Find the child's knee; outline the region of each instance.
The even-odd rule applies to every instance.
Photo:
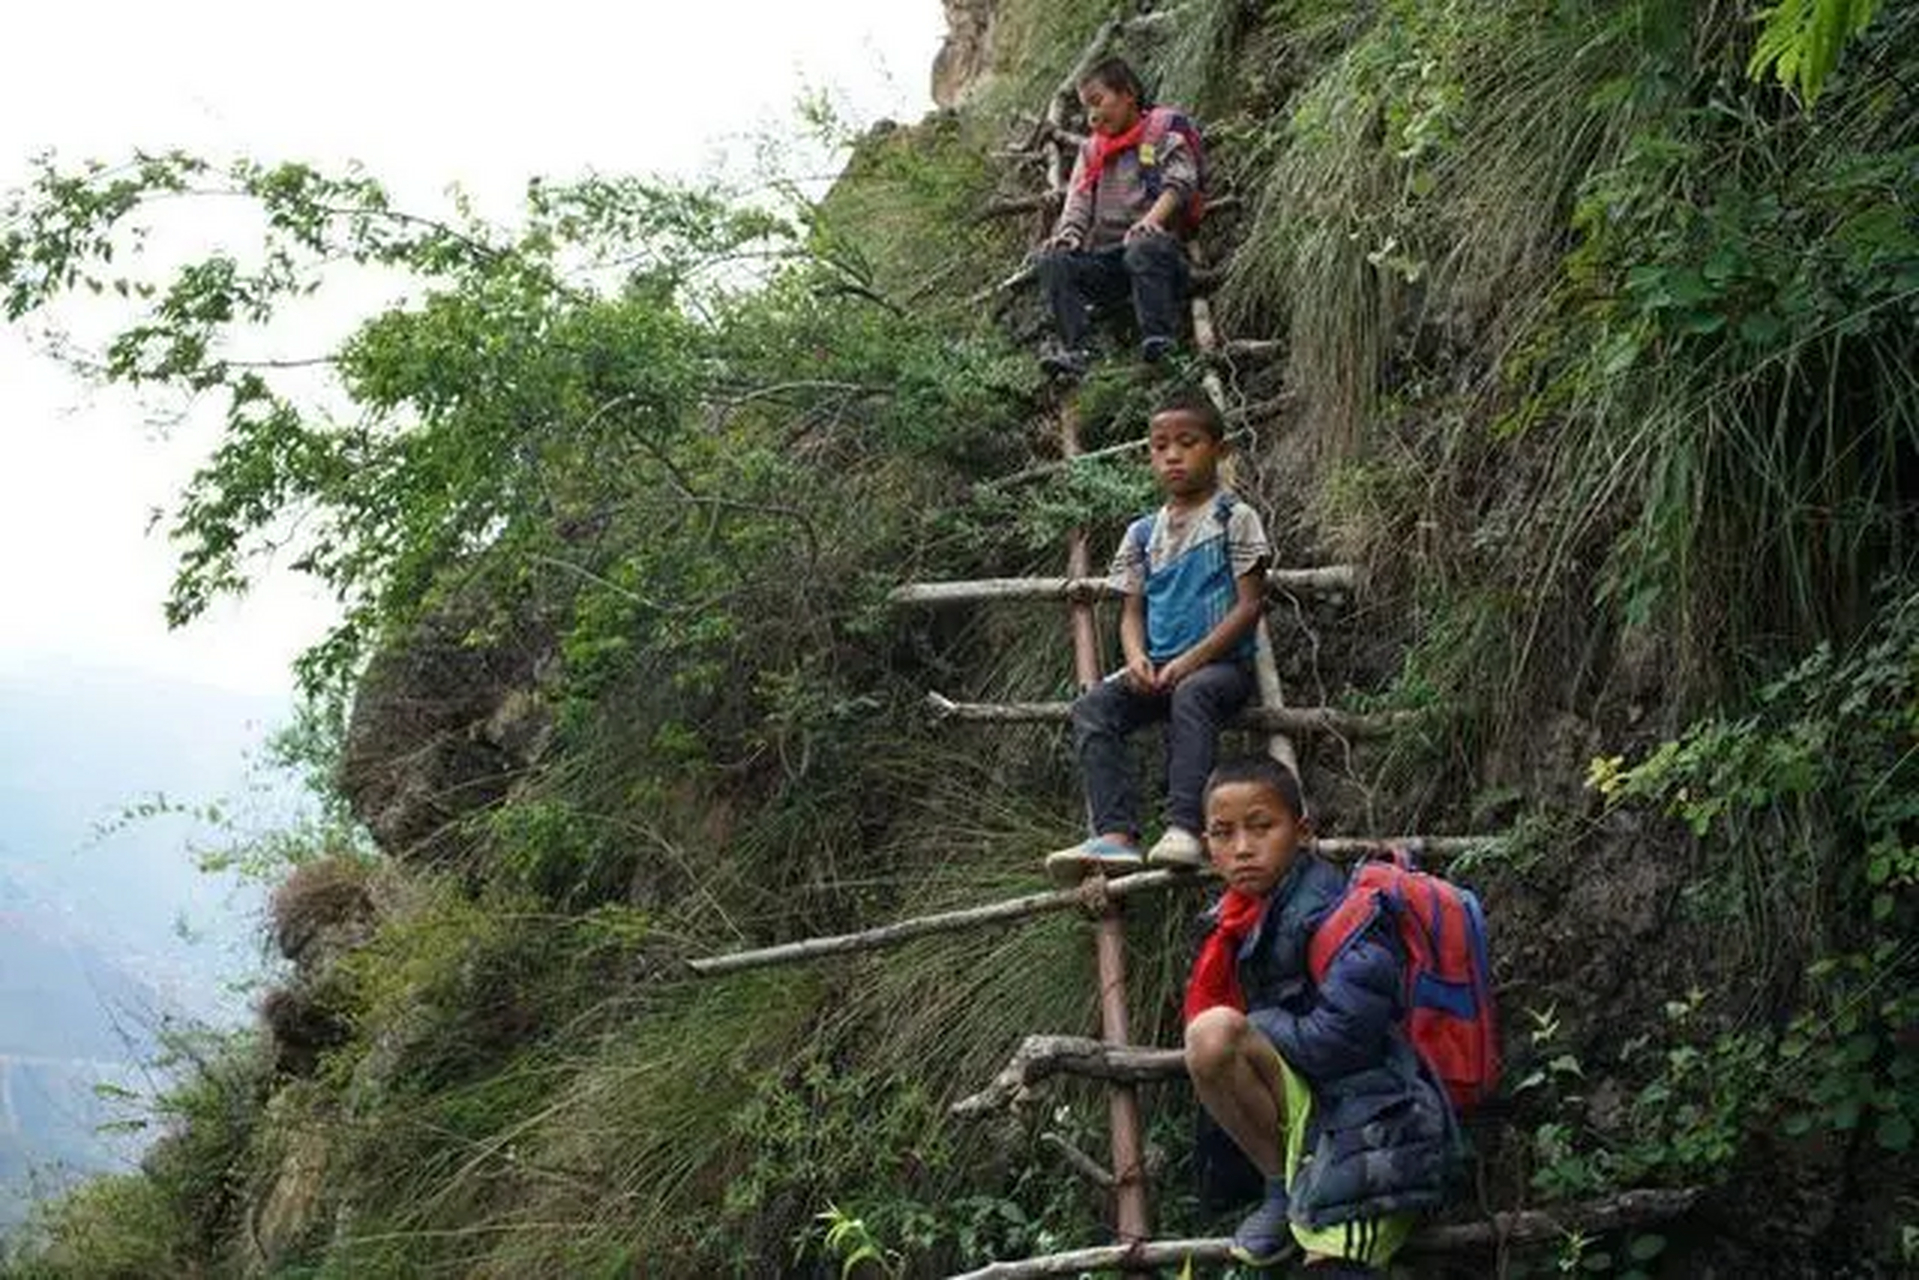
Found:
[[[1177,242],[1169,236],[1149,236],[1140,237],[1128,242],[1125,247],[1123,260],[1127,269],[1132,272],[1170,269],[1176,262],[1181,252]]]
[[[1118,696],[1112,684],[1107,681],[1100,681],[1084,691],[1072,702],[1071,717],[1074,725],[1081,733],[1113,727],[1116,721]]]
[[[1171,696],[1172,715],[1202,716],[1210,720],[1219,720],[1226,717],[1250,696],[1251,688],[1250,680],[1225,663],[1213,663],[1194,672],[1174,687]]]
[[[1196,1077],[1214,1075],[1230,1066],[1242,1053],[1249,1026],[1245,1015],[1237,1010],[1222,1006],[1203,1011],[1186,1026],[1184,1041],[1184,1056],[1189,1073]]]
[[[1054,276],[1071,270],[1077,251],[1065,248],[1048,248],[1040,252],[1034,262],[1035,269],[1042,278]]]

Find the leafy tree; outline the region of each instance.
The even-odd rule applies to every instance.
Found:
[[[220,595],[243,590],[260,554],[291,541],[297,569],[319,577],[347,607],[344,622],[303,664],[307,686],[316,689],[349,671],[382,620],[404,620],[426,599],[439,569],[486,547],[552,551],[570,521],[589,520],[608,497],[596,481],[645,462],[667,476],[666,443],[696,402],[733,380],[701,350],[699,312],[723,305],[743,264],[800,255],[795,226],[778,214],[726,201],[719,192],[598,178],[571,185],[528,184],[524,224],[508,232],[461,210],[448,222],[394,209],[382,185],[361,174],[332,177],[305,165],[238,162],[222,170],[197,156],[143,154],[127,167],[66,170],[43,158],[30,189],[10,202],[0,252],[0,295],[16,321],[74,291],[119,294],[140,312],[108,342],[100,372],[112,383],[167,386],[219,403],[225,419],[220,443],[183,492],[169,531],[182,553],[165,612],[173,625],[189,622]],[[235,354],[248,337],[334,279],[342,263],[370,269],[416,294],[367,319],[335,350],[310,361],[250,360]],[[256,214],[263,243],[249,259],[222,248],[159,279],[138,270],[153,207],[163,201],[240,199]],[[303,402],[282,386],[287,364],[331,366],[351,408]]]

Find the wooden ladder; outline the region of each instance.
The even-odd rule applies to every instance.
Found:
[[[1157,1266],[1229,1259],[1229,1239],[1152,1240],[1136,1084],[1185,1075],[1182,1050],[1132,1045],[1128,1025],[1123,909],[1131,897],[1203,884],[1212,873],[1149,869],[1110,879],[1096,874],[1078,888],[1055,889],[984,905],[917,917],[848,934],[817,938],[690,961],[693,974],[711,976],[905,944],[916,938],[1068,910],[1094,915],[1100,1037],[1029,1035],[992,1083],[950,1108],[957,1117],[979,1116],[1019,1104],[1048,1075],[1071,1074],[1107,1082],[1110,1168],[1067,1146],[1062,1152],[1078,1171],[1112,1192],[1116,1244],[991,1265],[960,1280],[1065,1275],[1106,1268],[1138,1273]],[[1064,576],[902,584],[889,595],[895,605],[920,607],[1054,599],[1068,608],[1075,678],[1082,691],[1101,679],[1093,606],[1119,595],[1106,578],[1093,576],[1086,530],[1077,527],[1068,535]],[[1570,1230],[1601,1231],[1674,1217],[1692,1207],[1698,1189],[1634,1191],[1556,1212],[1506,1211],[1465,1223],[1423,1226],[1407,1245],[1410,1252],[1447,1252],[1558,1240]],[[1256,629],[1257,700],[1235,723],[1266,732],[1268,753],[1301,777],[1299,743],[1308,735],[1353,738],[1389,733],[1415,718],[1411,713],[1360,714],[1326,707],[1297,707],[1286,704],[1264,613]],[[1064,127],[1081,76],[1122,32],[1163,21],[1166,14],[1149,12],[1104,23],[1035,123],[1024,152],[1045,151],[1048,190],[1042,198],[1008,202],[1008,208],[1045,212],[1059,208],[1078,138]],[[1222,341],[1203,291],[1194,291],[1192,325],[1206,392],[1241,438],[1252,435],[1251,417],[1230,411],[1217,369],[1223,358],[1265,358],[1281,347],[1272,340]],[[1321,837],[1310,846],[1318,855],[1342,861],[1416,843],[1430,864],[1498,843],[1499,836]],[[1076,395],[1067,394],[1057,412],[1061,460],[1028,468],[980,486],[998,488],[1033,480],[1094,459],[1141,453],[1145,440],[1083,451]],[[1070,702],[963,703],[929,691],[928,708],[940,720],[994,724],[1069,722]],[[1363,575],[1352,565],[1268,569],[1268,592],[1352,594],[1364,588]],[[1030,263],[980,299],[1009,293],[1034,279]]]

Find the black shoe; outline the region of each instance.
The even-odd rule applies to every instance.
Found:
[[[1268,1179],[1266,1197],[1259,1207],[1240,1224],[1233,1235],[1230,1253],[1238,1262],[1257,1268],[1270,1268],[1284,1261],[1295,1252],[1295,1241],[1290,1229],[1288,1196],[1282,1179]]]
[[[1091,366],[1091,353],[1084,348],[1051,347],[1041,352],[1039,363],[1043,370],[1056,378],[1071,381],[1079,380],[1085,376]]]
[[[1139,347],[1140,358],[1146,364],[1158,364],[1175,353],[1178,344],[1174,338],[1165,336],[1151,336],[1142,340]]]

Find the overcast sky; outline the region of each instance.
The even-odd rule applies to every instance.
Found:
[[[830,88],[854,120],[915,119],[932,106],[925,86],[943,27],[940,0],[833,0],[808,6],[764,0],[641,0],[622,6],[566,0],[489,7],[430,0],[344,0],[299,7],[232,0],[68,0],[22,7],[8,15],[10,55],[0,83],[0,190],[20,185],[28,156],[52,148],[66,158],[120,159],[137,147],[335,164],[357,159],[413,207],[458,183],[489,209],[504,209],[533,173],[564,179],[587,170],[694,175],[746,153],[750,136],[785,119],[804,88]],[[167,504],[207,443],[191,429],[162,441],[123,395],[86,389],[12,331],[0,330],[0,678],[33,670],[52,655],[259,694],[287,690],[289,658],[326,625],[327,607],[284,576],[174,636],[166,633],[158,611],[172,568],[164,538],[145,532],[150,510]]]

